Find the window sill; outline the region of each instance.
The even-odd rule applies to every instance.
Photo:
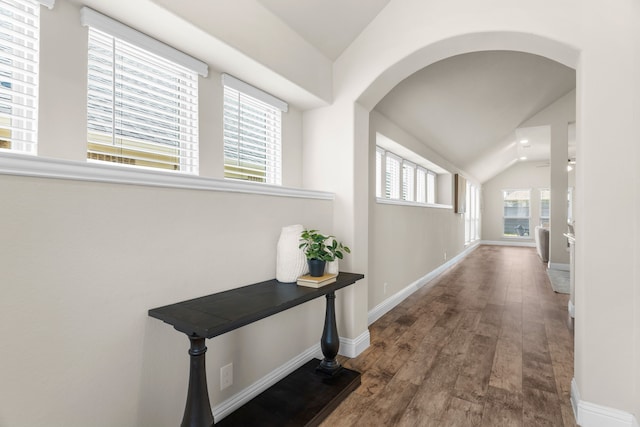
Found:
[[[245,193],[275,196],[313,199],[334,200],[334,193],[283,187],[263,184],[187,175],[166,171],[160,171],[132,168],[102,164],[40,157],[10,153],[1,153],[0,158],[0,174],[8,175],[96,182],[171,188]]]
[[[380,204],[398,205],[402,206],[419,207],[428,208],[449,209],[453,209],[453,205],[437,204],[431,204],[415,202],[403,200],[389,199],[376,197],[376,202]]]

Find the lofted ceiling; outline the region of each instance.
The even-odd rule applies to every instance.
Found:
[[[462,169],[471,170],[483,182],[500,172],[510,164],[485,162],[485,155],[509,144],[516,148],[515,142],[528,138],[528,143],[514,149],[512,158],[505,159],[512,163],[516,161],[524,148],[529,161],[538,160],[548,160],[550,139],[548,129],[518,129],[522,123],[575,88],[575,71],[563,65],[539,56],[519,52],[503,51],[486,51],[455,56],[433,64],[410,76],[395,87],[379,103],[375,109]]]

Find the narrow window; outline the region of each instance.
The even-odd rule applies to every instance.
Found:
[[[436,174],[430,171],[427,174],[427,203],[430,204],[435,204],[436,196]]]
[[[549,225],[550,217],[550,189],[540,189],[540,225],[547,226]]]
[[[401,177],[400,172],[401,162],[398,157],[390,153],[386,153],[385,176],[385,197],[391,199],[400,199],[400,185]]]
[[[402,199],[406,201],[415,201],[415,174],[416,166],[412,163],[404,160],[402,166],[403,170],[403,174],[402,185],[403,190],[402,195]]]
[[[228,75],[223,74],[224,92],[224,174],[225,178],[236,179],[278,185],[282,183],[281,113],[288,110],[287,104],[274,97]]]
[[[503,235],[506,237],[529,237],[530,233],[530,190],[519,189],[521,190],[503,190]]]
[[[416,201],[420,203],[426,203],[426,182],[427,172],[424,168],[418,167],[416,171]]]

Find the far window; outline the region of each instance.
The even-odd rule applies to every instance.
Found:
[[[516,190],[503,190],[503,235],[506,237],[529,237],[530,233],[530,189],[518,189]]]
[[[414,201],[415,197],[415,193],[414,189],[415,185],[415,174],[416,166],[412,163],[407,161],[403,161],[403,183],[402,181],[403,190],[402,199],[408,201]]]
[[[540,189],[540,225],[548,225],[550,220],[550,189]]]
[[[400,158],[390,153],[386,153],[385,172],[385,197],[391,199],[400,199],[400,188],[401,176],[400,172],[401,162]]]

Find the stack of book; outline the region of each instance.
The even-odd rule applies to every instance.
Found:
[[[336,281],[337,274],[325,274],[322,276],[316,277],[308,275],[301,276],[297,280],[297,285],[315,288],[319,288],[326,285],[333,283]]]

